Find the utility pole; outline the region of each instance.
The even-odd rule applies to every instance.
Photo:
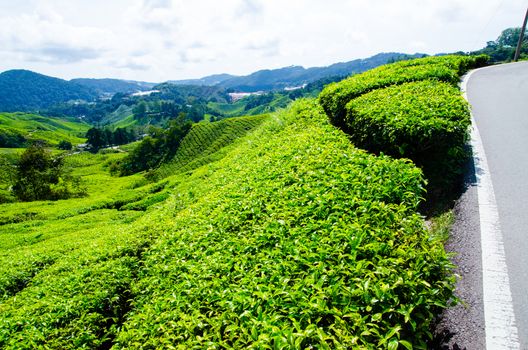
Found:
[[[523,40],[527,22],[528,16],[528,8],[527,10],[524,19],[524,20],[520,34],[516,50],[515,52],[514,61],[517,62],[519,57]]]

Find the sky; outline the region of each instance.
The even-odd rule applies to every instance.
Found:
[[[527,0],[91,0],[0,0],[0,72],[12,69],[26,69],[65,79],[84,77],[93,78],[112,78],[159,82],[178,79],[197,78],[212,74],[223,73],[245,75],[261,69],[271,69],[294,65],[307,67],[322,66],[368,57],[381,52],[425,53],[430,54],[459,51],[470,51],[484,47],[487,41],[496,39],[503,29],[521,25],[528,4]]]

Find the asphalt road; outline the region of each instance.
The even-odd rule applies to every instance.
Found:
[[[473,72],[467,82],[466,91],[468,100],[472,107],[472,111],[482,142],[487,161],[499,218],[507,270],[520,349],[528,349],[528,61],[484,68]],[[487,215],[481,211],[479,215]]]

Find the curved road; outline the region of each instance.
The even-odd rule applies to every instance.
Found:
[[[475,162],[478,181],[479,224],[482,235],[481,247],[483,288],[482,296],[485,318],[485,333],[487,349],[528,349],[528,61],[484,68],[474,71],[467,80],[466,91],[480,139],[473,140],[473,148],[477,158]],[[491,231],[488,235],[485,230]]]

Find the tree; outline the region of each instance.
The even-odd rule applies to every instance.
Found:
[[[118,128],[114,131],[113,135],[113,139],[115,144],[118,145],[122,145],[130,142],[134,140],[134,135],[130,132],[123,128]]]
[[[100,148],[104,146],[105,146],[106,143],[105,136],[101,129],[100,129],[93,127],[87,131],[86,136],[87,140],[87,144],[93,149],[96,151]]]
[[[45,150],[42,144],[33,144],[25,150],[16,164],[16,172],[13,187],[13,192],[18,199],[22,201],[47,200],[54,200],[68,198],[72,196],[82,196],[86,194],[86,190],[81,185],[79,178],[75,178],[66,172],[64,168],[64,157],[52,157],[49,151]]]
[[[133,109],[134,118],[137,119],[144,119],[146,116],[147,109],[147,105],[145,101],[142,101],[138,103]]]
[[[156,167],[162,159],[162,151],[161,147],[162,143],[159,139],[150,136],[146,136],[129,154],[128,156],[124,158],[120,166],[120,171],[121,175],[129,175],[138,172]]]
[[[113,145],[115,144],[114,139],[114,135],[112,131],[110,129],[106,128],[103,130],[105,145]]]
[[[175,154],[182,140],[191,128],[192,122],[188,120],[184,113],[180,113],[178,117],[170,121],[168,129],[165,130],[154,126],[150,126],[149,131],[149,136],[147,136],[124,158],[120,162],[114,166],[115,171],[119,171],[121,175],[129,175],[138,172],[155,168],[159,166],[162,162],[170,160]]]
[[[496,42],[498,46],[509,47],[513,47],[514,49],[517,45],[521,31],[521,28],[517,27],[515,28],[508,28],[502,31],[501,35],[497,38]]]
[[[59,142],[57,148],[63,150],[71,150],[73,146],[71,142],[66,140],[63,140]]]
[[[13,187],[13,191],[18,198],[23,201],[42,200],[52,198],[51,184],[58,184],[62,165],[62,158],[52,158],[49,152],[44,149],[44,147],[38,144],[34,144],[27,148],[20,158],[17,165],[16,181]]]
[[[192,126],[192,122],[186,119],[186,115],[182,112],[179,117],[170,121],[169,124],[169,128],[165,132],[163,136],[163,144],[164,158],[168,160],[172,159],[180,145],[181,141],[188,132]]]
[[[501,62],[507,62],[513,60],[521,29],[519,26],[514,28],[508,28],[502,31],[498,38],[496,40],[487,42],[486,47],[471,54],[485,54],[490,56],[490,63]],[[528,53],[528,46],[525,41],[521,47],[521,57],[525,57]]]

